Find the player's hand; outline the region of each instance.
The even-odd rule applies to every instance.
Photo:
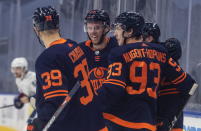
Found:
[[[170,131],[171,129],[171,125],[172,125],[170,121],[167,119],[163,119],[159,118],[157,122],[157,131]]]
[[[14,105],[17,109],[21,109],[24,105],[17,96],[14,100]]]
[[[22,96],[20,99],[21,102],[24,103],[24,104],[29,102],[29,97],[25,96]]]
[[[43,121],[38,118],[35,118],[32,122],[28,124],[27,129],[27,131],[42,131],[42,130],[45,126],[47,122]]]
[[[28,96],[23,93],[21,93],[18,95],[18,99],[23,103],[24,103],[24,104],[29,102],[30,101]]]

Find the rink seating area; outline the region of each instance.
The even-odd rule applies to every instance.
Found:
[[[20,110],[15,109],[15,107],[11,107],[3,109],[0,109],[0,131],[25,131],[26,125],[26,121],[28,117],[32,110],[31,106],[28,104],[27,104]],[[184,115],[184,131],[201,131],[201,112],[185,112]],[[16,95],[12,94],[0,94],[0,107],[6,105],[8,105],[13,103],[13,100]]]

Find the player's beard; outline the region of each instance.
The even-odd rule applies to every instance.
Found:
[[[22,74],[20,73],[14,73],[14,76],[17,78],[21,78]]]
[[[91,38],[87,32],[88,37],[92,42],[94,45],[99,45],[103,43],[101,42],[103,42],[105,37],[107,33],[103,34],[105,33],[103,32],[99,40],[96,42],[93,40]]]

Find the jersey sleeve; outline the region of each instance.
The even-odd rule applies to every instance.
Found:
[[[108,58],[109,65],[108,68],[108,74],[106,79],[103,83],[101,89],[97,92],[101,94],[99,96],[99,101],[102,105],[104,111],[106,109],[110,106],[112,106],[118,103],[122,97],[126,93],[125,89],[126,85],[125,80],[125,67],[123,62],[121,58],[117,53],[112,50]]]
[[[165,64],[165,71],[163,75],[165,79],[165,82],[161,84],[159,92],[158,103],[158,109],[157,116],[159,120],[160,123],[162,121],[166,123],[169,127],[174,120],[180,116],[180,115],[183,109],[187,103],[189,99],[197,87],[196,83],[195,85],[195,80],[191,78],[192,77],[182,70],[182,69],[172,58],[168,58],[166,63]]]
[[[28,96],[31,97],[35,95],[36,93],[36,75],[33,71],[32,73],[31,71],[29,79],[30,82],[28,88]]]
[[[192,87],[195,82],[195,80],[191,78],[191,76],[187,73],[184,71],[183,70],[177,63],[177,62],[172,59],[173,58],[168,58],[166,63],[164,76],[165,76],[166,79],[169,83],[177,86],[177,90],[181,92],[181,93],[185,93],[189,94],[188,93]]]

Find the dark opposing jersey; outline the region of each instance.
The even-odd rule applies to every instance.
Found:
[[[118,45],[118,44],[115,38],[111,37],[112,38],[107,38],[105,39],[107,43],[107,44],[105,48],[101,50],[96,50],[93,48],[93,44],[92,44],[91,40],[90,40],[80,43],[80,47],[84,50],[86,57],[89,69],[89,77],[93,90],[94,94],[97,95],[97,90],[101,87],[103,82],[105,79],[107,75],[108,63],[108,57],[110,50]]]
[[[75,42],[70,40],[61,39],[52,43],[38,58],[36,62],[37,91],[36,96],[37,101],[36,105],[39,119],[44,121],[48,121],[64,100],[75,84],[79,79],[81,87],[72,98],[69,103],[64,109],[60,115],[55,121],[48,131],[62,131],[66,130],[71,131],[81,131],[85,130],[90,131],[98,131],[105,128],[101,114],[93,101],[93,95],[90,84],[88,78],[88,66],[87,62],[85,58],[84,52]]]
[[[139,42],[112,49],[111,53],[109,57],[109,66],[107,79],[104,82],[102,87],[99,91],[99,99],[104,108],[108,113],[103,114],[106,119],[122,127],[135,130],[144,129],[155,131],[156,129],[157,105],[157,91],[162,77],[165,76],[175,85],[181,85],[183,86],[178,86],[178,90],[185,94],[188,93],[194,82],[176,63],[175,61],[168,56],[166,50],[161,46],[157,44]]]

